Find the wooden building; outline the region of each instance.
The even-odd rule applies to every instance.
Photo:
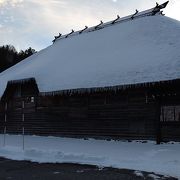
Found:
[[[155,8],[120,19],[98,26],[93,31],[93,28],[85,28],[85,32],[81,33],[75,32],[63,39],[63,36],[56,40],[52,46],[38,53],[6,71],[0,74],[1,89],[0,114],[0,127],[1,133],[16,134],[41,135],[45,136],[49,135],[56,136],[77,137],[88,138],[88,137],[108,139],[152,139],[157,140],[157,142],[169,140],[180,140],[180,70],[178,58],[180,54],[177,50],[180,46],[180,43],[173,41],[174,34],[167,37],[167,43],[173,43],[173,47],[168,47],[160,38],[153,48],[160,48],[157,53],[153,51],[149,55],[155,58],[151,63],[146,66],[150,68],[137,66],[125,65],[126,68],[124,72],[116,72],[115,66],[121,66],[121,58],[125,58],[124,64],[129,57],[119,56],[120,61],[120,65],[113,65],[114,61],[111,58],[109,64],[104,57],[110,58],[111,51],[106,54],[102,57],[102,62],[108,65],[102,65],[105,70],[100,74],[95,74],[96,70],[102,70],[98,63],[99,53],[92,52],[93,48],[89,46],[89,39],[99,37],[96,49],[104,44],[106,40],[102,39],[115,27],[119,27],[123,29],[130,23],[132,27],[140,24],[143,18],[147,18],[144,22],[150,23],[158,20],[160,31],[164,22],[168,28],[176,29],[176,25],[163,18],[160,11],[166,4],[156,6]],[[74,48],[78,46],[78,42],[82,44],[81,48],[87,45],[87,48],[72,55],[76,55],[74,61],[81,59],[79,64],[69,61],[69,53],[66,58],[61,49],[67,50],[67,43],[73,44]],[[92,63],[97,62],[93,66],[87,62],[84,65],[80,54],[87,50],[85,54],[94,58]],[[58,66],[64,66],[63,63],[72,64],[72,70],[77,71],[74,75],[69,69],[69,66],[58,69],[57,64],[51,65],[51,60],[55,56],[56,62],[61,61]],[[138,59],[142,54],[143,46],[152,47],[151,41],[134,49]],[[140,32],[146,35],[142,38],[136,39],[142,41],[146,40],[147,33],[151,33],[148,26],[144,31]],[[106,46],[111,47],[111,42],[107,39],[110,45],[103,45],[102,52],[107,51]],[[123,54],[123,50],[116,47],[118,51],[112,49],[113,53],[118,53]],[[57,52],[59,47],[61,56],[57,56],[53,52]],[[46,71],[51,71],[52,76],[46,76]],[[90,76],[91,82],[87,85],[88,77],[86,73]],[[77,76],[66,77],[66,71],[71,75]],[[164,60],[157,61],[162,54]],[[147,61],[142,60],[138,63],[147,63]],[[132,34],[125,31],[127,37]],[[81,70],[84,66],[86,64],[85,71]],[[162,48],[166,48],[170,51],[167,52]],[[87,67],[92,68],[91,73]],[[132,46],[131,41],[127,46]],[[31,69],[38,66],[37,70]],[[115,78],[117,78],[116,82],[112,82]],[[61,81],[64,87],[60,87]],[[41,68],[47,70],[42,72]],[[175,33],[180,32],[179,28]],[[139,62],[134,58],[135,63]],[[62,81],[61,77],[67,80]],[[48,67],[43,65],[48,63]],[[132,70],[128,72],[128,67]],[[157,35],[153,32],[152,36]],[[110,77],[113,72],[113,78]],[[105,80],[101,75],[105,76]],[[175,56],[173,52],[176,52]],[[41,62],[40,64],[35,64]]]

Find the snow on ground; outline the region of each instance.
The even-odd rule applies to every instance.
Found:
[[[4,136],[0,134],[0,156],[16,160],[28,160],[42,163],[45,162],[50,162],[54,163],[57,162],[61,163],[63,162],[89,164],[101,166],[110,166],[120,168],[124,168],[137,170],[137,174],[141,170],[151,172],[172,176],[179,177],[180,179],[180,143],[169,143],[157,145],[152,141],[148,141],[147,143],[143,143],[140,141],[134,141],[130,142],[122,141],[110,141],[89,139],[89,140],[67,138],[51,137],[25,136],[25,148],[23,152],[22,145],[23,140],[22,136],[6,135],[6,144],[4,147]]]
[[[148,82],[180,78],[180,26],[180,22],[164,16],[158,15],[145,17],[110,26],[100,30],[75,36],[60,40],[43,50],[24,60],[16,65],[1,73],[0,74],[0,97],[1,97],[9,80],[15,80],[34,77],[36,79],[40,92],[46,92],[60,90],[80,88],[84,88],[99,87]]]
[[[139,171],[136,170],[134,173],[135,175],[140,177],[144,177],[143,173]]]

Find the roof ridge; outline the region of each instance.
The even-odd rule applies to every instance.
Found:
[[[55,36],[55,39],[51,42],[55,43],[58,40],[65,39],[72,36],[79,35],[85,33],[87,33],[99,30],[117,24],[124,22],[130,21],[135,19],[144,17],[149,16],[153,16],[158,14],[163,15],[161,9],[164,9],[167,5],[170,2],[168,1],[160,5],[157,3],[155,4],[157,5],[153,8],[143,11],[139,12],[136,8],[136,12],[133,14],[120,18],[119,14],[118,16],[117,14],[117,18],[111,21],[109,21],[105,23],[102,22],[104,21],[100,21],[100,24],[88,28],[86,25],[85,28],[81,30],[75,31],[72,29],[73,30],[69,33],[64,35],[63,36],[60,32],[58,36]]]

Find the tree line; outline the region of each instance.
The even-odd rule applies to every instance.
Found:
[[[30,56],[35,53],[36,53],[35,49],[33,49],[30,47],[27,49],[23,51],[24,50],[17,51],[14,46],[10,45],[3,45],[5,46],[0,46],[0,72],[1,72],[16,64],[26,58]]]

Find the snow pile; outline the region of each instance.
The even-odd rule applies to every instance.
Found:
[[[34,77],[36,79],[40,92],[46,92],[60,90],[80,88],[100,87],[127,84],[165,80],[180,78],[180,26],[180,22],[160,15],[149,16],[136,19],[126,22],[110,26],[97,31],[95,31],[59,40],[47,48],[28,58],[22,62],[0,74],[0,97],[1,97],[9,80],[15,80]]]
[[[75,163],[90,164],[102,166],[110,166],[120,168],[125,168],[130,169],[147,171],[166,175],[175,176],[180,178],[180,143],[170,143],[158,145],[155,145],[155,142],[149,140],[146,144],[139,141],[128,142],[118,141],[92,140],[94,139],[87,140],[66,138],[50,137],[25,136],[25,151],[22,150],[22,136],[12,136],[6,135],[6,146],[3,146],[3,134],[0,137],[0,156],[1,156],[16,160],[29,160],[39,162],[70,162]]]
[[[140,177],[144,177],[143,173],[139,171],[136,170],[134,173],[135,175]]]

